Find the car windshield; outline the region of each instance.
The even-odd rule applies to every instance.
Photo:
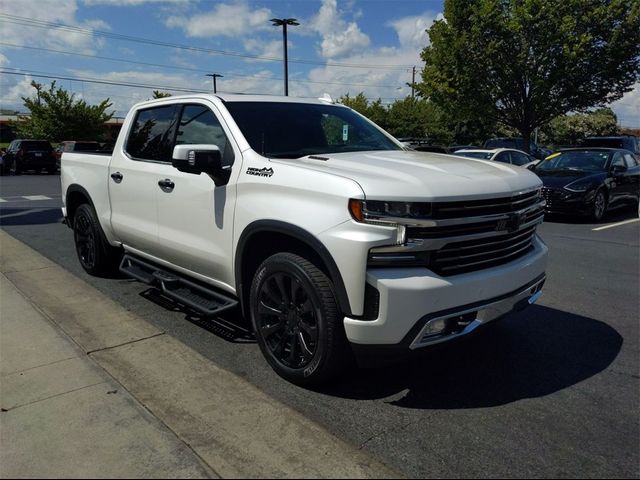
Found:
[[[39,150],[46,151],[52,151],[52,146],[46,141],[24,141],[21,146],[22,148],[28,151],[35,151]]]
[[[380,150],[401,150],[403,149],[372,124],[348,108],[330,105],[276,102],[226,102],[226,106],[253,150],[264,156],[272,158],[299,158],[307,155]]]
[[[493,152],[473,152],[455,151],[456,155],[462,156],[479,159],[488,160],[493,156]]]
[[[604,171],[610,155],[609,151],[603,150],[579,150],[562,152],[549,157],[537,165],[535,170],[541,172],[559,170],[595,172]]]

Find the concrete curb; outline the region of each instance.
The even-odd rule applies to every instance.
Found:
[[[398,478],[398,474],[355,447],[344,442],[292,409],[268,396],[243,379],[219,367],[193,350],[134,315],[73,275],[0,230],[0,271],[52,322],[63,331],[87,354],[194,452],[213,471],[225,478],[258,478]]]

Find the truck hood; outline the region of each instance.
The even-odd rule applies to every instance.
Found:
[[[350,178],[361,186],[367,198],[373,199],[417,201],[449,201],[479,199],[504,196],[541,186],[542,182],[536,175],[525,169],[500,163],[450,155],[423,152],[403,151],[373,151],[314,155],[291,160],[271,160],[275,163],[285,163],[294,162],[307,168]]]

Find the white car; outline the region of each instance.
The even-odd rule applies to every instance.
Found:
[[[464,149],[456,151],[455,154],[456,155],[485,160],[495,161],[529,169],[537,164],[539,160],[532,156],[520,150],[503,148],[497,148],[495,149]]]

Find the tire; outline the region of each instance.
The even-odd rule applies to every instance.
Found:
[[[330,279],[312,263],[300,256],[290,253],[278,253],[266,259],[259,267],[253,279],[250,292],[250,315],[257,341],[265,358],[277,374],[291,383],[304,386],[318,385],[336,377],[338,373],[351,365],[351,354],[343,328],[341,315]]]
[[[114,272],[117,268],[121,251],[109,245],[101,228],[94,209],[91,205],[85,203],[79,206],[76,210],[73,219],[73,225],[74,239],[77,255],[81,265],[85,271],[91,275],[100,276]]]
[[[592,212],[592,218],[597,222],[601,220],[606,212],[607,206],[607,197],[603,190],[597,190],[594,200],[594,204]]]

